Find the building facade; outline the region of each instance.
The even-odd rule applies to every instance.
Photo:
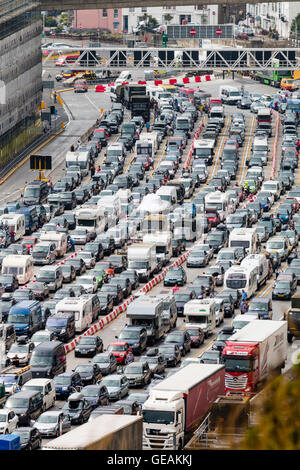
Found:
[[[96,10],[75,10],[74,15],[72,27],[78,29],[104,29],[109,31],[112,33],[122,33],[122,9],[98,9]]]
[[[278,3],[269,3],[251,4],[247,4],[247,21],[248,25],[258,29],[268,30],[272,29],[277,31],[280,37],[286,39],[290,37],[290,31],[293,19],[300,13],[300,2],[292,2],[290,3],[284,2]]]
[[[28,0],[9,0],[0,2],[0,168],[18,152],[32,141],[41,131],[41,126],[39,116],[39,108],[42,98],[42,76],[41,43],[42,22],[39,7],[39,2]]]
[[[193,6],[175,6],[155,7],[133,8],[122,8],[123,22],[123,32],[131,34],[142,20],[144,14],[146,14],[155,18],[160,25],[193,23],[202,25],[218,24],[218,5],[202,6],[197,5]]]

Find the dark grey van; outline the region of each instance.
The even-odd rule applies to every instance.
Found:
[[[57,375],[66,371],[66,355],[65,348],[63,343],[58,341],[47,342],[41,343],[35,348],[31,358],[30,362],[32,373],[32,378],[52,378]]]
[[[18,417],[19,418],[18,425],[25,425],[29,426],[31,420],[36,420],[43,411],[43,397],[41,392],[33,390],[25,390],[13,394],[8,398],[5,404],[5,409],[13,410]]]

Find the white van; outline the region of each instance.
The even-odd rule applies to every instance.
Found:
[[[256,253],[258,246],[258,236],[256,228],[245,228],[234,228],[230,233],[228,246],[229,248],[244,247],[247,253],[252,254]]]
[[[18,280],[19,284],[25,284],[33,277],[34,273],[34,268],[33,259],[31,255],[8,255],[3,259],[2,264],[2,271],[1,269],[2,274],[12,274],[16,276]]]
[[[274,195],[275,201],[279,199],[281,191],[280,185],[279,181],[273,180],[267,180],[269,181],[265,181],[262,186],[261,191],[266,191],[270,192]]]
[[[214,299],[194,299],[187,302],[184,306],[184,315],[186,318],[187,327],[190,326],[199,326],[203,331],[206,337],[213,332],[216,326],[216,312],[215,314],[216,307]]]
[[[227,192],[216,191],[214,192],[208,193],[205,197],[205,209],[213,209],[217,210],[221,220],[222,221],[231,213],[230,198],[230,194]]]
[[[65,255],[67,251],[67,236],[65,233],[52,231],[50,232],[42,232],[40,237],[40,241],[42,242],[46,241],[55,243],[56,247],[56,252],[58,257],[61,257]]]
[[[42,394],[43,398],[43,412],[54,406],[56,397],[55,386],[53,379],[43,378],[35,378],[37,379],[32,379],[27,382],[23,385],[22,390],[29,390],[38,391]]]
[[[177,191],[175,186],[168,186],[164,185],[160,187],[156,193],[163,201],[165,200],[171,204],[175,204],[177,201]]]
[[[93,320],[92,297],[88,298],[75,298],[69,297],[71,298],[66,298],[58,302],[55,308],[55,313],[58,314],[68,313],[71,312],[75,314],[75,331],[80,333],[90,326]]]
[[[220,87],[220,90],[219,95],[222,102],[222,103],[229,104],[237,104],[242,98],[241,93],[238,89],[238,88],[230,86],[224,86],[224,85]]]
[[[238,330],[242,328],[252,321],[258,319],[258,315],[253,315],[241,314],[236,316],[232,323],[233,328],[236,330]]]
[[[263,254],[250,254],[243,259],[240,266],[243,267],[247,268],[252,267],[256,267],[257,271],[257,283],[258,287],[262,287],[265,284],[269,277],[270,272],[269,265],[269,261],[265,255]]]
[[[17,241],[25,235],[25,215],[23,214],[9,213],[8,214],[4,214],[0,216],[0,224],[3,223],[3,224],[8,226],[8,231],[11,232],[13,231],[15,234],[14,238],[16,242]]]

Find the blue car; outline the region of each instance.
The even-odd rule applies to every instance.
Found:
[[[58,375],[54,377],[54,381],[56,394],[56,398],[61,399],[68,398],[70,394],[76,392],[78,389],[78,387],[82,388],[82,383],[80,375],[78,372],[66,372]]]
[[[272,302],[270,298],[260,297],[258,297],[253,299],[250,303],[249,308],[247,314],[252,314],[250,313],[257,314],[258,318],[266,320],[268,319],[272,320]]]

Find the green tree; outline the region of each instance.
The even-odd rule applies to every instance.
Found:
[[[56,28],[55,32],[59,34],[60,33],[62,33],[63,29],[63,27],[60,23]]]
[[[294,36],[298,38],[300,37],[300,14],[298,14],[293,20],[291,24],[291,28],[290,29],[291,33],[294,33]]]
[[[155,17],[151,16],[153,15],[147,15],[149,14],[145,13],[144,14],[142,17],[142,21],[144,21],[147,27],[152,28],[152,29],[157,27],[159,24]]]
[[[169,14],[164,15],[164,19],[168,24],[173,18],[173,16],[168,13]]]
[[[45,27],[56,27],[57,25],[57,20],[51,16],[46,16],[45,21]]]
[[[294,367],[295,376],[291,379],[283,375],[278,376],[266,386],[261,410],[259,416],[258,424],[248,430],[247,435],[241,449],[244,450],[300,450],[300,402],[299,398],[300,392],[300,364]]]

